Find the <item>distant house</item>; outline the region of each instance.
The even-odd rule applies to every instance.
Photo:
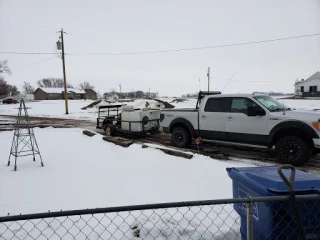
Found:
[[[320,98],[320,73],[319,71],[317,72],[305,80],[303,79],[299,81],[296,81],[294,87],[295,85],[295,92],[296,96],[304,97],[309,98]]]
[[[85,99],[96,100],[97,100],[97,93],[92,89],[86,89],[85,92]]]
[[[34,99],[37,100],[51,100],[64,99],[64,88],[37,88],[35,92],[34,93]],[[68,99],[85,99],[85,91],[73,88],[67,88],[68,95]]]

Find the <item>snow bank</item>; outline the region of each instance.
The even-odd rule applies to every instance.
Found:
[[[291,108],[294,108],[300,110],[320,110],[320,100],[313,100],[289,99],[278,99],[278,101],[282,102],[287,106]]]

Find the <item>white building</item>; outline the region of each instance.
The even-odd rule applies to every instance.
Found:
[[[296,96],[307,97],[316,97],[320,98],[320,73],[319,71],[317,72],[305,80],[296,81],[295,86],[295,92]]]

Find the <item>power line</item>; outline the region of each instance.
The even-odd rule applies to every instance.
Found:
[[[284,41],[288,40],[306,38],[311,37],[320,36],[320,33],[314,33],[316,34],[312,34],[296,36],[281,38],[272,39],[257,41],[246,42],[229,44],[203,47],[186,48],[176,49],[163,50],[153,51],[130,52],[114,53],[66,53],[66,55],[107,55],[111,56],[124,55],[131,55],[152,54],[162,53],[179,52],[188,51],[203,50],[207,49],[224,48],[231,47],[248,45],[257,44],[267,43],[280,41]],[[0,54],[11,54],[32,55],[51,55],[56,53],[43,52],[45,53],[37,52],[0,52]]]
[[[226,87],[227,87],[230,82],[230,80],[231,82],[234,76],[235,76],[236,72],[235,72],[226,84],[221,91],[222,93]]]
[[[36,64],[47,61],[51,59],[56,58],[56,55],[55,57],[51,57],[46,59],[44,59],[40,61],[35,62],[25,65],[23,65],[18,67],[12,68],[12,70],[15,69],[17,69],[30,66]]]
[[[257,41],[246,42],[229,44],[204,47],[184,48],[178,49],[163,50],[153,51],[131,52],[115,53],[69,53],[69,55],[120,55],[126,55],[147,54],[162,53],[175,52],[188,51],[201,50],[208,49],[221,48],[239,46],[255,44],[267,43],[272,42],[289,40],[294,39],[305,38],[309,37],[320,36],[320,33],[314,33],[316,34],[312,34],[296,36],[281,38],[272,39]]]

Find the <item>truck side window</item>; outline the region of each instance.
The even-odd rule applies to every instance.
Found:
[[[222,98],[210,98],[209,100],[208,98],[205,108],[205,112],[226,112],[226,99]]]
[[[236,113],[242,113],[247,115],[247,110],[248,106],[257,106],[257,104],[253,101],[251,99],[245,98],[233,98],[231,104],[231,112]]]

